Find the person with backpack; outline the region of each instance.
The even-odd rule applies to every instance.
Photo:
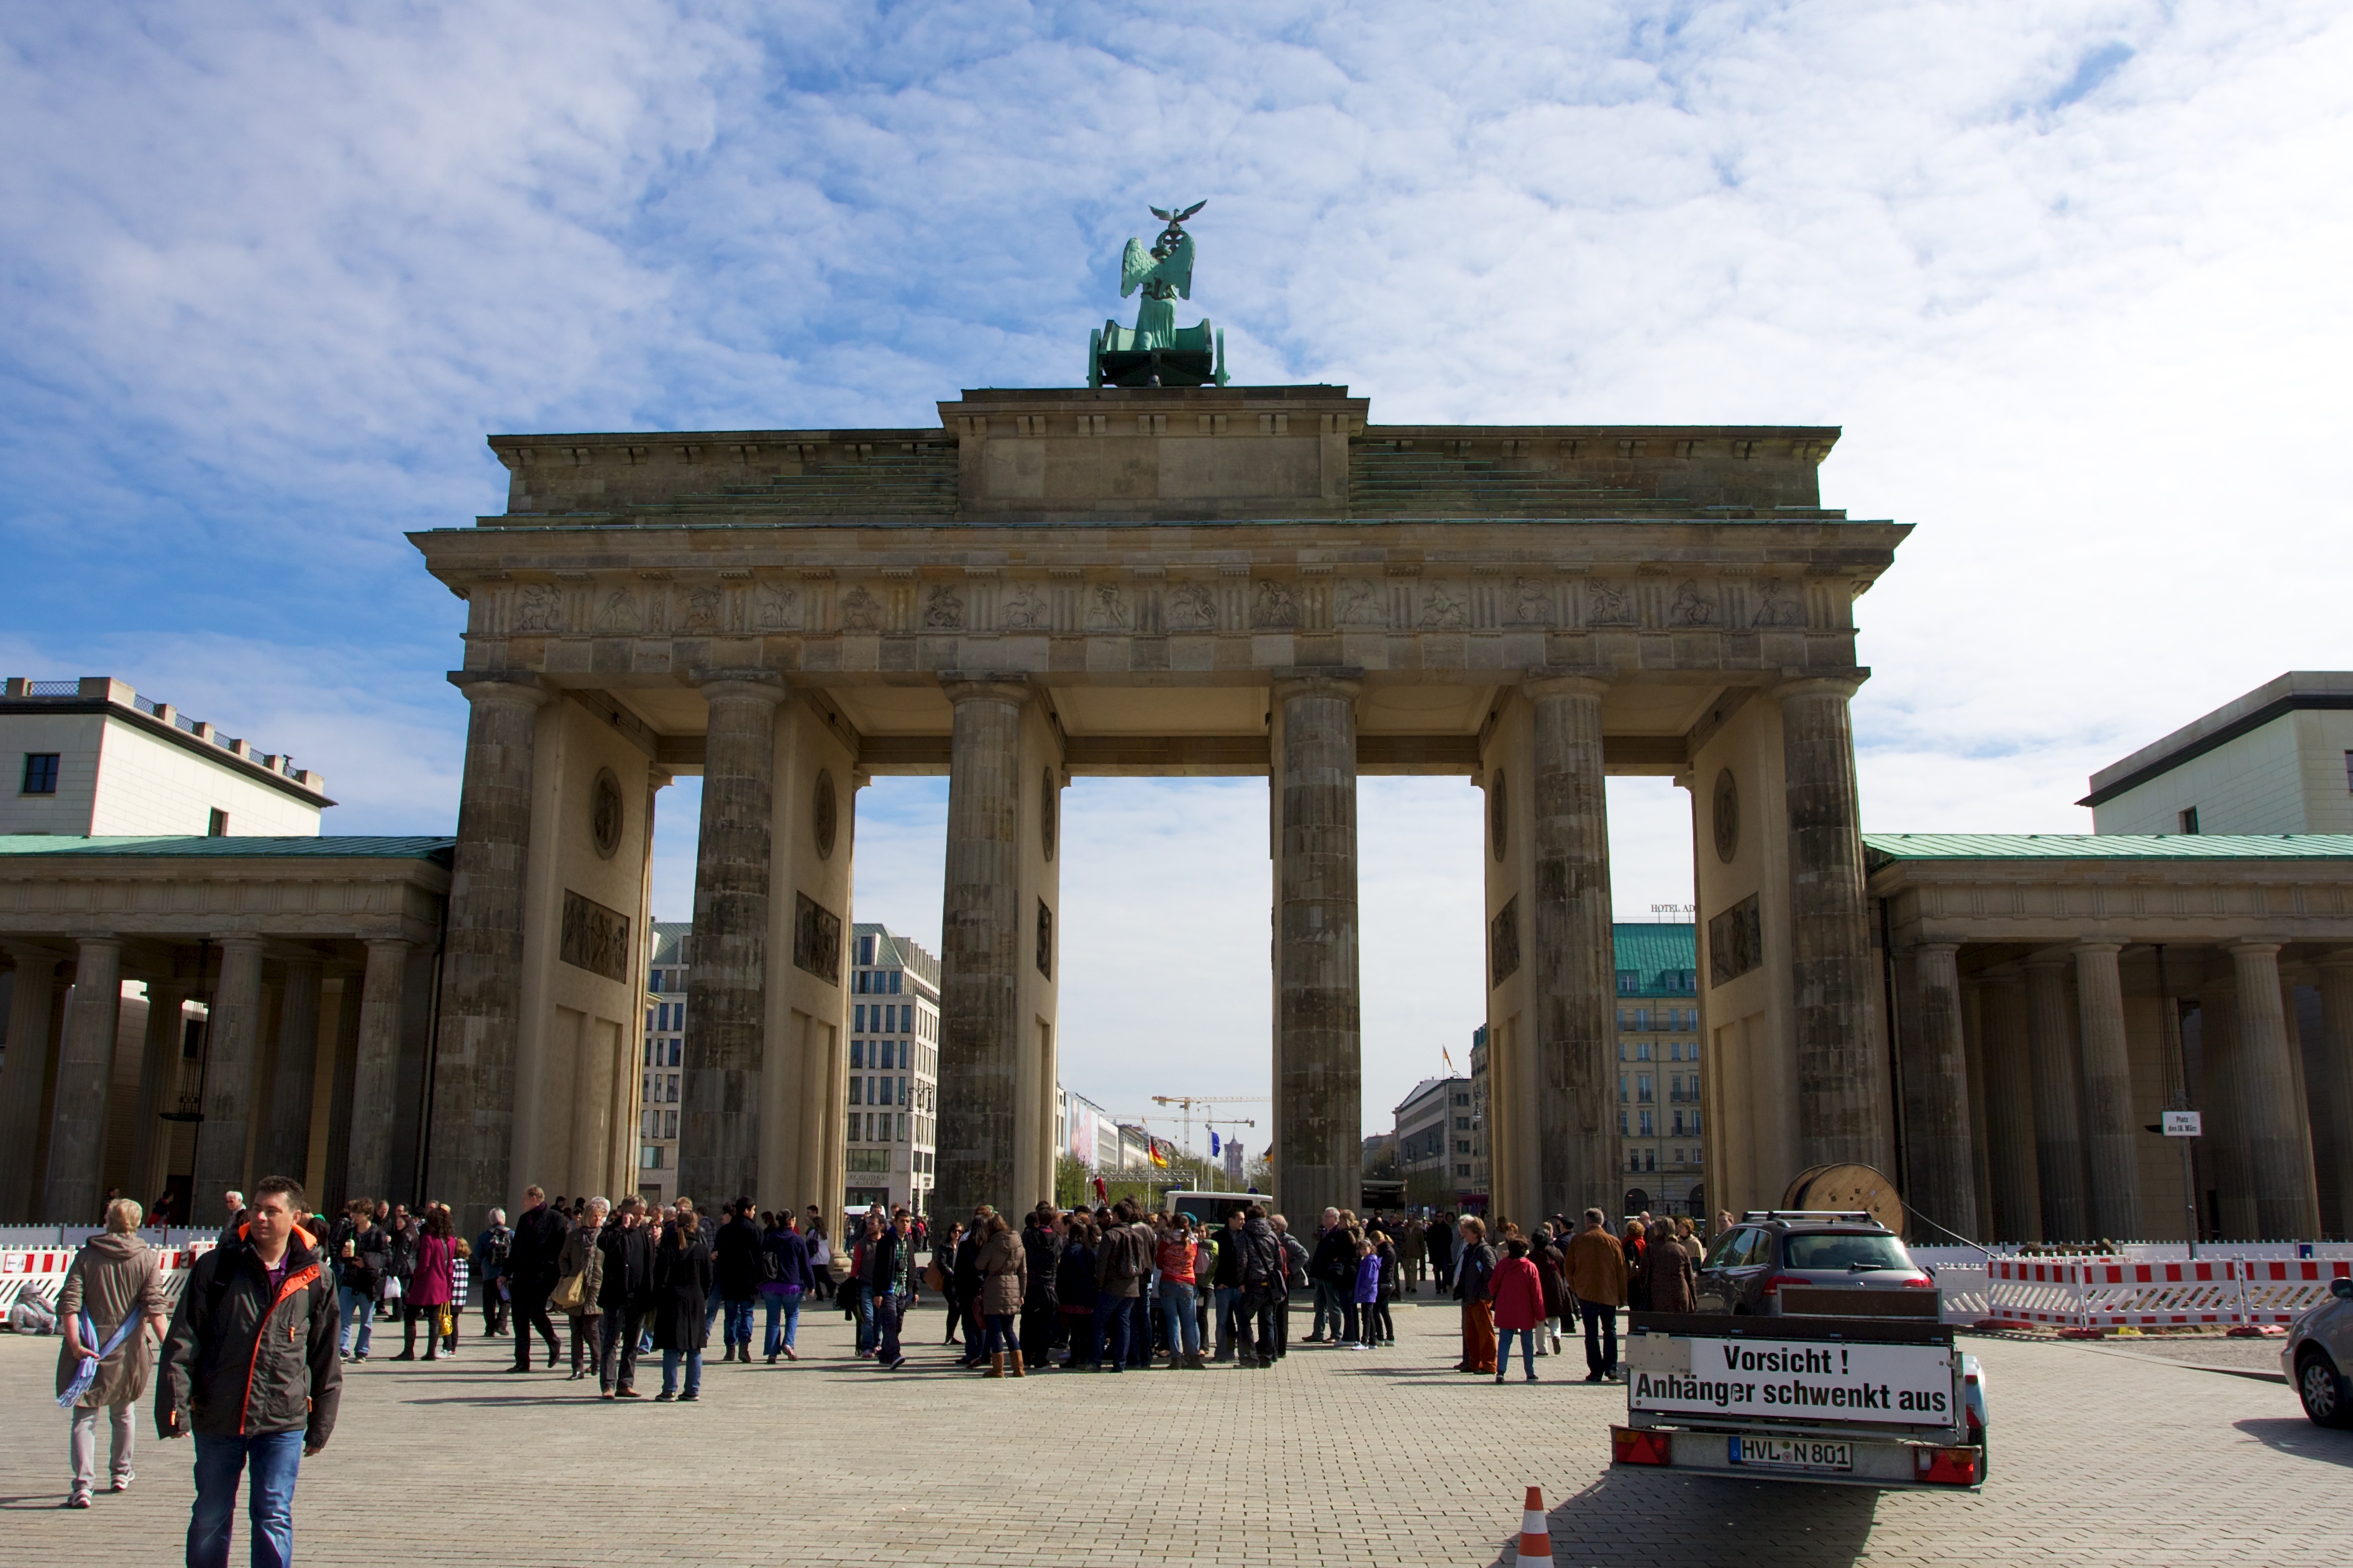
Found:
[[[159,1257],[137,1233],[143,1213],[136,1201],[116,1198],[106,1208],[106,1229],[78,1250],[59,1289],[55,1310],[63,1334],[57,1373],[57,1402],[70,1411],[69,1454],[72,1471],[66,1508],[88,1509],[96,1478],[96,1442],[99,1415],[107,1412],[111,1433],[111,1491],[122,1492],[132,1483],[137,1401],[145,1394],[151,1374],[150,1333],[159,1340],[166,1330],[170,1307],[163,1286]]]
[[[1095,1303],[1096,1300],[1094,1231],[1091,1218],[1082,1212],[1071,1215],[1057,1265],[1056,1295],[1070,1352],[1062,1365],[1069,1370],[1093,1370],[1097,1358]]]
[[[487,1226],[476,1238],[471,1261],[476,1283],[480,1291],[485,1337],[498,1336],[505,1331],[509,1312],[505,1269],[514,1234],[507,1226],[504,1209],[493,1208],[489,1211]]]
[[[1051,1204],[1042,1201],[1025,1221],[1020,1239],[1025,1252],[1026,1288],[1018,1329],[1020,1342],[1028,1365],[1047,1371],[1053,1366],[1051,1353],[1060,1324],[1058,1292],[1060,1258],[1065,1243],[1058,1227],[1059,1215]]]
[[[1463,1355],[1455,1371],[1492,1374],[1496,1372],[1496,1344],[1491,1284],[1496,1263],[1495,1250],[1486,1242],[1484,1222],[1477,1215],[1465,1215],[1457,1226],[1462,1247],[1453,1268],[1453,1292],[1461,1310]]]
[[[156,1415],[160,1437],[195,1436],[196,1495],[186,1540],[186,1562],[206,1568],[227,1564],[239,1485],[249,1479],[248,1515],[258,1562],[293,1560],[292,1505],[301,1458],[321,1452],[332,1436],[340,1402],[342,1370],[337,1346],[335,1291],[313,1237],[294,1222],[304,1203],[299,1183],[274,1175],[259,1182],[236,1241],[196,1258],[164,1340]]]
[[[1287,1313],[1289,1260],[1282,1237],[1279,1236],[1261,1205],[1252,1204],[1245,1208],[1238,1247],[1241,1293],[1237,1310],[1235,1339],[1238,1368],[1248,1370],[1271,1368],[1282,1353],[1277,1327]]]

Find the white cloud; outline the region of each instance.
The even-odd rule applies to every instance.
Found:
[[[398,534],[500,506],[485,430],[920,423],[963,384],[1068,384],[1089,326],[1118,310],[1112,268],[1145,202],[1207,196],[1195,307],[1221,323],[1244,380],[1345,379],[1387,419],[1774,420],[1846,426],[1822,479],[1831,503],[1919,525],[1859,613],[1875,676],[1856,705],[1866,823],[1881,828],[2079,828],[2085,773],[2285,668],[2343,666],[2348,516],[2334,473],[2353,313],[2340,282],[2353,216],[2353,18],[2325,0],[2054,0],[2027,7],[1831,0],[1614,4],[762,6],[591,0],[567,5],[18,7],[0,20],[0,549],[33,592],[12,603],[12,664],[33,675],[112,669],[252,728],[329,773],[346,832],[448,820],[464,710],[441,681],[460,614]],[[1394,916],[1367,869],[1366,952],[1385,943],[1367,1050],[1388,1074],[1476,1010],[1472,882],[1405,879]],[[1155,874],[1171,889],[1157,923],[1212,958],[1263,918],[1261,877],[1210,878],[1155,833],[1111,833],[1099,845],[1101,973],[1139,986],[1144,939],[1119,913]],[[936,795],[886,783],[862,799],[860,912],[936,927]],[[1620,902],[1670,901],[1689,876],[1683,797],[1625,780],[1611,792]],[[1242,791],[1175,784],[1074,791],[1073,829],[1153,814],[1221,842]],[[1472,830],[1437,780],[1366,800],[1437,839]],[[691,787],[668,796],[658,900],[691,899]],[[1223,1039],[1258,1005],[1239,992],[1184,1015],[1196,1036]]]

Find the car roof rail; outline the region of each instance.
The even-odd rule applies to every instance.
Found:
[[[1746,1210],[1742,1216],[1743,1223],[1752,1223],[1795,1219],[1820,1220],[1865,1224],[1882,1229],[1885,1228],[1877,1218],[1865,1211],[1854,1210],[1800,1209]]]

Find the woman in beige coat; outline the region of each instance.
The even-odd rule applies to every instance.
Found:
[[[111,1489],[121,1493],[131,1485],[137,1402],[146,1391],[153,1369],[152,1341],[160,1341],[167,1327],[169,1309],[162,1283],[159,1258],[136,1233],[143,1216],[140,1204],[119,1198],[107,1207],[105,1232],[85,1245],[69,1266],[56,1305],[63,1337],[57,1375],[57,1394],[62,1403],[71,1394],[86,1358],[97,1358],[92,1379],[72,1401],[69,1452],[73,1473],[68,1508],[89,1508],[95,1478],[98,1413],[108,1411],[111,1425]]]
[[[1013,1326],[1026,1298],[1027,1251],[1002,1215],[991,1215],[987,1222],[987,1233],[977,1252],[975,1263],[982,1277],[980,1306],[985,1325],[984,1351],[990,1361],[989,1377],[1004,1376],[1008,1369],[1014,1377],[1025,1375],[1022,1351]]]

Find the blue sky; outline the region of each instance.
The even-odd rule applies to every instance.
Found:
[[[1090,325],[1116,311],[1116,257],[1152,204],[1205,198],[1195,304],[1222,326],[1240,379],[1345,381],[1390,419],[1823,422],[1846,427],[1822,478],[1830,503],[1921,526],[1859,614],[1874,677],[1857,703],[1865,819],[1874,828],[2079,829],[2087,772],[2286,668],[2344,668],[2348,521],[2334,455],[2346,445],[2353,157],[2353,17],[2331,3],[1303,5],[12,5],[0,22],[0,541],[9,576],[0,667],[42,678],[108,671],[323,771],[339,800],[329,831],[438,831],[452,820],[463,706],[445,684],[459,616],[401,536],[501,505],[486,431],[913,424],[959,386],[1072,382]],[[1265,1079],[1263,792],[1251,785],[1086,782],[1072,792],[1065,1030],[1071,1082],[1120,1110],[1149,1092],[1250,1092]],[[1383,781],[1366,793],[1366,1100],[1374,1121],[1478,1015],[1474,806],[1459,782]],[[859,914],[936,940],[938,788],[906,780],[860,798]],[[1688,826],[1673,791],[1630,780],[1612,795],[1620,908],[1687,899]],[[662,835],[659,911],[687,909],[691,832]],[[695,813],[685,784],[663,804],[673,829]]]

